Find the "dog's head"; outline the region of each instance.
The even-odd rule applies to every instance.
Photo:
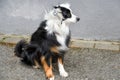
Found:
[[[66,23],[74,23],[79,21],[81,19],[73,14],[71,9],[70,8],[70,4],[66,3],[65,4],[61,4],[56,6],[54,6],[54,10],[53,14],[61,19],[63,20],[61,21],[64,21]]]

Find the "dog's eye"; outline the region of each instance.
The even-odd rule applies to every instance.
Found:
[[[67,13],[67,17],[70,18],[71,16],[71,14],[69,13]]]
[[[71,15],[70,11],[64,11],[63,13],[63,17],[66,18],[70,18],[71,16]]]

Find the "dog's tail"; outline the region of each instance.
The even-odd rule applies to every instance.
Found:
[[[30,44],[25,41],[26,40],[22,40],[18,42],[15,47],[14,50],[16,56],[21,58],[21,61],[26,64],[30,66],[31,66],[35,63],[33,62],[34,60],[33,59],[38,56],[35,56],[39,54],[37,54],[38,52],[37,51],[38,47],[37,49],[38,46],[36,45]]]
[[[14,49],[15,56],[20,57],[22,62],[30,66],[32,65],[31,61],[30,60],[27,56],[26,52],[26,48],[29,44],[26,42],[28,41],[22,40],[20,41],[19,41],[16,45]]]
[[[24,54],[24,50],[25,46],[29,45],[28,44],[25,40],[20,40],[22,41],[19,41],[16,45],[14,49],[14,52],[17,57],[23,58],[22,54],[23,56]]]

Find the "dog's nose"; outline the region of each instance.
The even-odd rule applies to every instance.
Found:
[[[81,18],[77,18],[77,21],[81,20],[79,19]]]

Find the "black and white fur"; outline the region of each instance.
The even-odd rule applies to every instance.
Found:
[[[74,23],[80,20],[80,18],[79,18],[73,14],[72,15],[72,10],[70,8],[70,4],[66,3],[65,4],[61,4],[53,7],[55,8],[45,15],[44,21],[42,21],[38,29],[32,34],[30,42],[28,44],[26,41],[22,40],[19,42],[17,44],[15,48],[15,54],[22,59],[23,62],[30,65],[35,66],[36,66],[35,60],[40,65],[41,63],[44,68],[44,63],[42,63],[42,58],[44,57],[45,59],[46,64],[47,62],[48,67],[52,66],[52,62],[58,62],[58,66],[60,75],[64,77],[67,77],[68,75],[69,74],[65,71],[63,63],[62,64],[58,59],[62,60],[62,63],[63,61],[65,52],[68,50],[68,46],[70,41],[71,32],[70,34],[69,25],[70,23]],[[49,80],[54,80],[54,75],[51,74],[51,76],[47,76],[47,72],[45,70],[46,76]],[[56,47],[54,48],[52,50],[52,47]]]

